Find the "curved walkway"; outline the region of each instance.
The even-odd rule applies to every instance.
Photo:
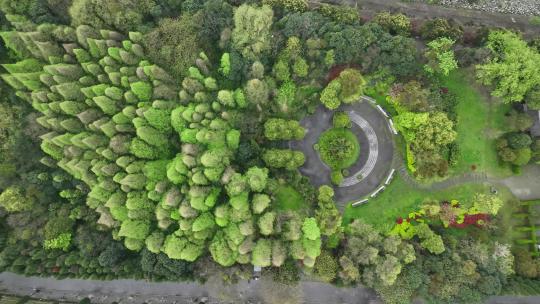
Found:
[[[339,187],[334,187],[335,197],[339,208],[344,208],[346,203],[358,200],[372,192],[384,182],[393,164],[394,145],[393,138],[387,119],[374,105],[370,104],[369,98],[362,97],[360,102],[342,106],[337,110],[347,112],[354,123],[350,130],[358,137],[361,152],[358,161],[347,170],[352,174],[345,179]],[[309,178],[314,186],[331,185],[330,175],[331,171],[329,167],[324,164],[314,146],[318,141],[320,134],[332,126],[333,111],[327,109],[321,105],[314,114],[306,117],[301,121],[301,125],[307,130],[306,135],[302,141],[289,141],[289,148],[302,151],[306,155],[306,160],[303,166],[299,168],[300,172]]]
[[[343,180],[339,187],[346,187],[354,185],[359,183],[362,179],[370,174],[376,165],[379,151],[378,146],[378,141],[377,136],[375,132],[369,123],[363,118],[357,114],[353,111],[349,111],[348,114],[352,122],[362,129],[368,140],[368,149],[369,149],[367,161],[366,162],[361,169]]]

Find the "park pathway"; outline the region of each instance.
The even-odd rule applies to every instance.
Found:
[[[37,298],[75,302],[87,297],[95,304],[109,304],[116,302],[123,304],[176,304],[198,303],[215,304],[298,303],[321,304],[383,304],[373,290],[360,286],[353,288],[342,288],[326,283],[306,281],[302,281],[296,286],[284,286],[271,282],[271,278],[257,281],[241,281],[235,284],[225,285],[218,282],[221,278],[211,278],[204,284],[194,282],[190,283],[178,282],[148,282],[140,280],[118,280],[106,281],[71,279],[60,280],[52,278],[27,277],[6,272],[0,274],[0,293],[22,296],[30,296],[37,287],[41,292],[32,296]]]
[[[467,173],[460,175],[451,177],[444,180],[427,184],[420,182],[410,175],[407,169],[404,160],[397,149],[394,153],[394,164],[398,164],[396,168],[401,178],[411,187],[418,190],[435,191],[440,191],[463,184],[472,183],[484,184],[489,184],[493,186],[503,186],[508,188],[514,196],[523,201],[540,199],[540,165],[534,164],[530,164],[524,167],[521,174],[508,177],[500,178],[491,177],[484,173]]]

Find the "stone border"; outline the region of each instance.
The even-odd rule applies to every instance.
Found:
[[[368,139],[369,145],[369,154],[368,159],[366,163],[360,170],[350,176],[346,178],[340,183],[339,187],[345,187],[352,186],[360,182],[363,177],[368,176],[374,168],[377,162],[378,156],[378,141],[377,136],[371,125],[362,117],[355,112],[351,110],[348,114],[352,122],[359,126],[366,135]]]

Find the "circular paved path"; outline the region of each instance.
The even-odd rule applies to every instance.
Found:
[[[360,145],[360,156],[356,164],[348,168],[351,176],[360,173],[368,174],[357,182],[352,179],[345,179],[340,187],[334,186],[335,196],[336,201],[343,207],[349,202],[358,200],[376,190],[385,180],[392,166],[394,146],[392,134],[389,128],[387,119],[369,102],[363,100],[357,103],[349,105],[343,105],[336,111],[346,111],[353,122],[351,130],[358,138]],[[299,168],[300,172],[308,177],[314,186],[331,185],[330,176],[331,169],[322,162],[317,151],[313,147],[318,141],[320,134],[332,126],[332,120],[333,112],[321,105],[314,114],[306,117],[301,121],[301,125],[307,130],[306,135],[302,141],[289,141],[289,148],[304,152],[306,159],[304,165]],[[373,140],[368,140],[368,136],[371,131],[376,135],[376,144],[377,150],[375,161],[373,159],[373,152],[370,158],[370,144],[373,151],[374,144]],[[367,126],[362,123],[367,122]]]

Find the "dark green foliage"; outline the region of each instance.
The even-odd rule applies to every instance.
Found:
[[[346,169],[355,163],[359,156],[360,148],[357,138],[352,132],[345,129],[331,129],[324,132],[319,139],[317,150],[321,156],[321,159],[334,170]]]
[[[172,75],[177,77],[186,75],[188,69],[195,61],[199,52],[200,52],[197,33],[200,25],[199,20],[194,16],[184,15],[178,19],[166,19],[162,20],[157,28],[147,34],[144,41],[149,58],[172,73]],[[154,47],[158,45],[161,47]]]
[[[339,23],[344,23],[351,24],[355,23],[359,21],[359,14],[357,8],[348,6],[341,6],[325,4],[321,4],[318,11],[324,16],[328,17]]]
[[[445,19],[437,18],[425,22],[420,29],[422,37],[427,40],[434,40],[438,38],[444,37],[449,38],[455,41],[459,41],[463,34],[463,30],[457,25]]]

